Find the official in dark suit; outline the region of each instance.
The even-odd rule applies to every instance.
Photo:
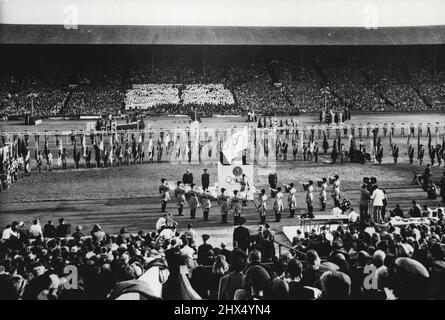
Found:
[[[202,187],[204,191],[208,190],[209,186],[209,174],[207,173],[207,169],[203,169],[204,171],[204,172],[201,177]]]
[[[233,234],[233,240],[234,244],[237,243],[239,248],[245,251],[249,248],[250,244],[250,234],[249,230],[245,227],[243,225],[246,221],[247,220],[243,217],[242,216],[239,220],[239,226],[234,229]]]
[[[193,175],[190,170],[191,169],[187,169],[187,171],[183,176],[183,183],[185,184],[189,184],[190,186],[193,182]]]

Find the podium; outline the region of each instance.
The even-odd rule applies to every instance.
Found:
[[[249,188],[250,189],[247,193],[247,200],[253,200],[254,184],[254,168],[252,164],[243,165],[241,161],[237,162],[233,161],[232,164],[226,165],[219,162],[218,165],[218,185],[219,189],[224,188],[226,189],[228,194],[232,194],[234,190],[241,190],[241,183],[242,174],[245,174]]]

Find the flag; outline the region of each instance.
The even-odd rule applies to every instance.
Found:
[[[418,137],[418,140],[417,147],[419,151],[420,143],[420,132],[419,129],[417,133]]]
[[[99,149],[102,151],[104,151],[103,137],[101,135],[101,139],[99,145]]]
[[[391,148],[393,148],[393,141],[392,134],[392,130],[390,130],[390,132],[389,139]]]
[[[247,149],[248,145],[248,130],[246,126],[240,130],[237,131],[230,136],[226,141],[223,146],[223,153],[229,163],[231,163],[233,159],[237,157],[241,151]]]
[[[428,149],[431,153],[431,146],[432,146],[431,144],[432,140],[431,142],[432,138],[431,133],[428,129]]]
[[[84,132],[83,136],[82,141],[83,157],[86,157],[86,137]]]
[[[38,150],[39,146],[39,135],[35,135],[35,142],[36,150]]]
[[[298,134],[300,135],[300,150],[302,150],[304,141],[303,142],[304,135],[301,129]]]
[[[111,134],[110,141],[110,145],[109,160],[112,166],[113,162],[113,136],[115,135]]]

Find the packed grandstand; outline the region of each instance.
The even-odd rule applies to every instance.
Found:
[[[38,117],[118,114],[127,110],[140,110],[147,114],[187,114],[193,110],[208,114],[240,115],[252,111],[265,115],[284,115],[316,112],[325,107],[348,107],[352,110],[365,111],[417,111],[442,110],[445,104],[445,70],[444,47],[364,47],[359,49],[350,47],[314,48],[299,47],[277,48],[225,47],[221,48],[189,47],[124,48],[118,47],[97,48],[85,51],[62,46],[24,50],[6,46],[2,51],[7,58],[2,60],[2,72],[0,82],[0,115],[9,117],[20,116],[29,113]]]

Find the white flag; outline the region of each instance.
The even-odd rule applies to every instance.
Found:
[[[83,153],[83,157],[86,157],[87,156],[86,151],[86,138],[85,134],[83,134],[82,143]]]
[[[239,155],[239,153],[248,147],[248,128],[244,127],[243,129],[237,131],[230,136],[226,141],[223,146],[223,153],[229,163],[235,158]]]

